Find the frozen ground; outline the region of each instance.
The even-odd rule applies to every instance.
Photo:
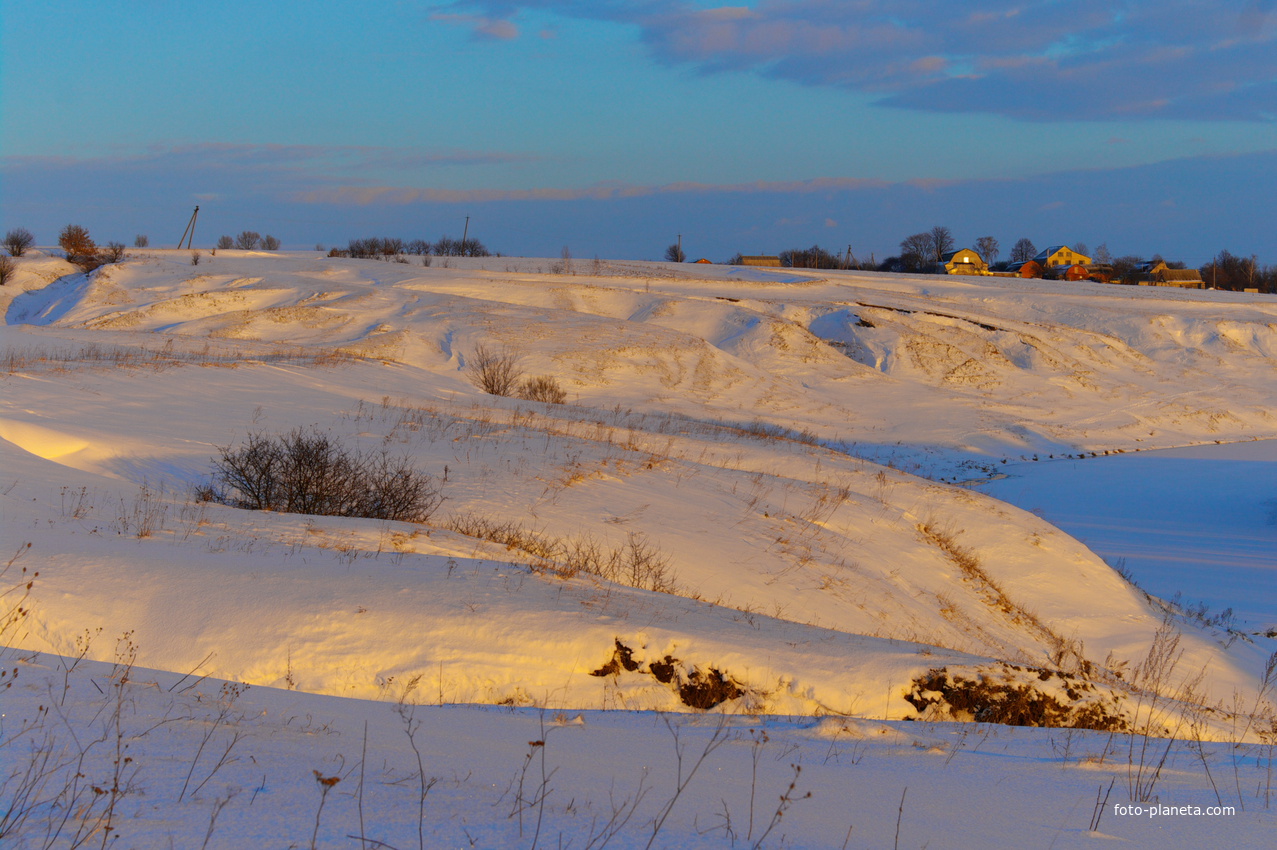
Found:
[[[1008,280],[972,280],[676,266],[489,258],[433,266],[226,251],[192,266],[186,253],[156,251],[84,277],[55,256],[26,257],[3,294],[0,527],[16,555],[3,580],[21,593],[20,569],[40,572],[6,638],[17,679],[3,692],[2,791],[12,801],[43,752],[57,753],[21,829],[30,847],[64,814],[102,839],[107,811],[125,846],[311,846],[356,846],[362,836],[394,846],[599,846],[636,802],[610,846],[766,845],[880,847],[899,836],[900,846],[1088,846],[1118,836],[1140,846],[1167,845],[1167,823],[1188,847],[1225,835],[1241,843],[1272,828],[1270,697],[1263,685],[1273,607],[1270,457],[1210,460],[1147,450],[1272,438],[1277,432],[1277,304],[1247,296]],[[250,512],[194,499],[221,447],[312,426],[353,447],[402,454],[441,483],[444,504],[426,524]],[[528,374],[553,376],[569,392],[567,406],[482,395],[466,378],[465,365],[479,343],[517,353]],[[1117,820],[1112,805],[1233,805],[1233,816]],[[1110,732],[948,724],[1012,704],[1028,716]],[[677,800],[669,770],[682,750],[686,771],[708,747],[705,763]],[[116,742],[130,747],[135,783],[118,784]],[[64,780],[82,755],[100,794]],[[616,553],[629,567],[600,574],[587,553]],[[803,766],[778,826],[765,832],[794,771]],[[1208,509],[1171,502],[1186,480]],[[1093,835],[1096,797],[1113,780],[1108,809]],[[1104,561],[1125,557],[1134,587]],[[420,780],[437,776],[420,816]],[[1186,535],[1167,559],[1166,529]],[[1182,591],[1178,608],[1155,597]]]

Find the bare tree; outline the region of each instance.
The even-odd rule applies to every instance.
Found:
[[[1101,243],[1097,248],[1093,258],[1094,262],[1101,264],[1111,264],[1113,259],[1106,243]]]
[[[216,244],[216,248],[221,249],[230,249],[235,247],[235,241],[230,235],[222,235],[218,240]]]
[[[256,248],[261,240],[261,236],[257,232],[249,231],[242,231],[235,240],[235,247],[244,250],[251,250]]]
[[[998,240],[992,236],[984,236],[976,240],[975,247],[977,252],[987,264],[992,265],[996,260],[1000,252],[1000,248]]]
[[[681,263],[686,261],[686,255],[677,242],[668,246],[664,254],[664,259],[668,262]]]
[[[900,260],[905,269],[913,271],[922,269],[931,259],[934,255],[934,242],[930,233],[918,233],[907,237],[900,243],[901,253]]]
[[[1081,242],[1077,242],[1070,246],[1073,252],[1089,257],[1091,256],[1086,243]]]
[[[268,251],[275,251],[279,249],[280,245],[280,241],[275,237],[271,235],[265,235],[262,240],[262,249]]]
[[[125,248],[123,243],[116,241],[110,241],[103,252],[103,257],[107,263],[117,263],[124,258]]]
[[[30,232],[23,228],[16,228],[7,232],[3,242],[3,246],[9,253],[13,257],[21,257],[25,252],[34,242],[34,237]]]
[[[1031,240],[1026,237],[1018,240],[1013,247],[1010,256],[1011,262],[1022,262],[1030,260],[1038,253],[1037,248]]]
[[[147,235],[143,234],[139,234],[135,236],[134,247],[137,248],[145,248],[149,247],[149,239]]]
[[[478,240],[474,238],[468,238],[461,241],[460,246],[460,255],[470,257],[487,257],[491,255],[488,249]]]
[[[930,232],[933,253],[932,258],[936,263],[940,263],[945,255],[955,250],[955,242],[950,230],[943,226],[934,226]]]

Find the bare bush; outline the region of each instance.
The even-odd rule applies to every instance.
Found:
[[[21,257],[34,241],[34,236],[24,228],[16,228],[7,231],[2,244],[12,257]]]
[[[275,251],[279,249],[280,245],[280,239],[268,234],[262,238],[262,249],[268,251]]]
[[[145,248],[149,247],[149,237],[144,234],[139,234],[135,236],[134,245],[135,248]]]
[[[230,249],[235,247],[235,241],[230,235],[222,235],[218,240],[216,244],[216,248],[221,249]]]
[[[564,404],[567,399],[567,394],[553,376],[539,376],[526,379],[519,385],[516,395],[522,399],[550,404]]]
[[[16,271],[17,265],[10,256],[0,256],[0,286],[6,285]]]
[[[246,444],[237,448],[223,448],[214,463],[214,484],[204,495],[216,501],[242,508],[331,516],[359,517],[424,523],[443,501],[442,488],[433,477],[415,470],[407,457],[394,457],[383,451],[365,454],[349,451],[324,432],[296,430],[274,438],[260,433],[248,435]]]
[[[118,263],[124,258],[125,252],[125,247],[123,243],[116,241],[110,241],[102,253],[102,255],[106,263]]]
[[[473,350],[466,362],[464,369],[471,382],[485,393],[501,396],[511,396],[519,386],[523,374],[518,355],[505,349],[495,350],[479,343]]]

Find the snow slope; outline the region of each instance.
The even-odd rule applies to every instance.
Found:
[[[752,713],[903,719],[970,716],[937,703],[928,671],[1036,689],[1074,707],[1099,706],[1125,723],[1183,732],[1186,683],[1204,706],[1255,706],[1272,641],[1177,616],[1124,579],[1047,510],[1038,516],[954,482],[1004,471],[1032,477],[1054,456],[1096,471],[1104,453],[1271,436],[1277,429],[1277,304],[1227,293],[1179,292],[1003,279],[978,280],[607,263],[578,265],[578,275],[544,273],[545,261],[491,258],[435,266],[226,251],[192,266],[187,254],[157,251],[83,276],[53,257],[22,258],[16,284],[0,294],[7,371],[0,408],[2,537],[39,568],[30,614],[8,639],[28,648],[110,662],[116,636],[128,633],[142,666],[314,693],[394,702],[411,681],[420,701],[582,709],[692,710],[686,693],[718,676],[738,687],[722,707]],[[242,511],[193,498],[219,451],[254,433],[281,433],[316,426],[352,446],[403,454],[442,483],[445,504],[427,525]],[[570,392],[567,406],[484,396],[466,379],[465,364],[479,343],[517,353],[528,373],[552,375]],[[567,550],[643,551],[665,571],[612,582],[557,557],[484,539],[478,530],[503,524]],[[1193,709],[1198,736],[1227,741],[1238,737],[1237,715]],[[1242,579],[1234,608],[1261,621],[1265,597]],[[1140,664],[1175,633],[1174,658],[1154,678]]]

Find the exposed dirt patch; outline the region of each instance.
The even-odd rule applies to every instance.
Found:
[[[1020,726],[1079,728],[1122,732],[1130,727],[1119,704],[1120,696],[1078,677],[1056,671],[1003,664],[984,670],[973,670],[966,674],[952,673],[946,668],[934,669],[914,681],[911,691],[905,697],[927,720],[962,720]]]
[[[710,666],[704,668],[693,666],[689,672],[684,672],[685,668],[680,660],[670,655],[647,664],[646,671],[641,663],[634,660],[632,650],[617,638],[611,658],[598,669],[591,671],[590,675],[598,677],[619,676],[624,672],[649,675],[657,681],[670,686],[676,690],[681,701],[689,707],[701,710],[708,710],[724,702],[745,696],[745,691],[741,685],[718,669]]]
[[[630,672],[636,671],[640,665],[633,660],[631,650],[617,639],[615,643],[615,648],[612,658],[599,669],[592,671],[590,675],[598,677],[617,675],[623,670]]]
[[[711,667],[706,672],[695,668],[679,688],[679,696],[684,703],[690,707],[704,710],[711,708],[723,702],[741,697],[745,693],[736,683],[722,674],[718,669]]]

